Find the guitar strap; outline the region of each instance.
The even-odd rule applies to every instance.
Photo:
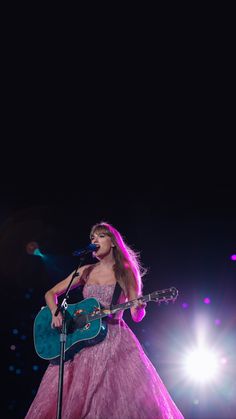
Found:
[[[111,307],[117,304],[119,300],[120,294],[121,296],[122,289],[120,285],[117,280],[116,284],[113,294],[111,305]]]

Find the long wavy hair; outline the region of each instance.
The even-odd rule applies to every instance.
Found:
[[[134,287],[138,295],[141,295],[143,286],[142,278],[145,274],[147,270],[141,265],[140,258],[140,253],[132,249],[125,241],[119,231],[110,224],[106,222],[101,222],[94,225],[91,229],[90,234],[90,239],[95,233],[104,233],[111,237],[112,243],[114,244],[113,253],[115,261],[113,268],[116,279],[121,286],[127,294],[130,286]]]

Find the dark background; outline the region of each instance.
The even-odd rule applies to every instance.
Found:
[[[120,31],[112,38],[100,28],[95,37],[85,32],[77,46],[78,32],[72,26],[67,36],[59,23],[55,32],[51,31],[51,22],[45,22],[44,28],[33,21],[15,32],[17,17],[11,12],[11,23],[6,31],[2,54],[2,87],[0,190],[0,244],[2,365],[3,404],[1,408],[4,417],[23,419],[36,392],[46,365],[35,353],[32,334],[34,318],[43,304],[45,291],[75,268],[79,261],[71,256],[72,251],[89,244],[89,232],[92,225],[102,220],[112,223],[135,250],[140,251],[143,264],[148,270],[144,284],[144,294],[174,285],[179,291],[178,301],[168,306],[149,303],[145,320],[138,324],[132,322],[127,311],[124,318],[137,336],[186,419],[234,419],[236,410],[235,365],[235,290],[235,263],[229,257],[236,253],[235,134],[235,73],[231,42],[233,26],[222,15],[222,10],[208,13],[205,9],[195,26],[191,15],[184,23],[168,12],[162,29],[149,26],[146,32],[141,24],[121,40]],[[218,350],[227,361],[219,381],[205,387],[190,384],[182,377],[181,358],[185,349],[195,345],[195,327],[199,317],[209,324],[207,343]],[[26,253],[25,245],[35,239],[50,263]],[[203,304],[204,297],[211,297],[211,305]],[[220,327],[215,327],[215,319],[221,319]],[[182,303],[188,303],[188,308],[183,310]]]
[[[180,292],[175,304],[160,305],[149,303],[145,319],[139,324],[133,323],[128,312],[124,312],[125,320],[136,334],[178,406],[186,418],[233,418],[235,410],[235,301],[235,262],[229,258],[236,250],[235,240],[236,232],[235,212],[236,208],[234,177],[226,177],[222,170],[203,172],[204,167],[199,160],[191,169],[185,160],[176,158],[176,165],[161,162],[160,152],[143,146],[143,153],[128,155],[124,149],[114,158],[112,152],[92,152],[88,169],[73,165],[73,176],[67,173],[57,158],[57,169],[44,171],[45,165],[40,166],[36,176],[29,170],[28,184],[22,177],[6,182],[2,190],[1,220],[0,261],[2,288],[2,328],[4,400],[5,417],[23,418],[34,396],[47,363],[37,356],[34,349],[32,331],[34,318],[44,303],[44,292],[72,271],[80,261],[72,256],[73,250],[83,247],[89,243],[89,230],[94,223],[104,220],[114,225],[134,249],[141,252],[142,263],[148,270],[144,283],[144,294],[174,285]],[[224,371],[224,381],[202,388],[184,381],[181,371],[181,357],[185,349],[195,344],[195,322],[199,315],[211,324],[207,338],[208,345],[218,348],[227,361]],[[47,262],[26,253],[25,244],[36,239],[42,252],[48,256]],[[213,323],[216,317],[222,321],[219,328]],[[211,298],[211,304],[207,305],[202,302],[205,297]],[[183,175],[178,172],[178,165],[185,168]],[[76,300],[77,294],[73,292],[71,303]],[[188,308],[183,310],[182,303],[188,303]],[[89,254],[85,263],[92,261]],[[114,148],[111,140],[110,149]]]

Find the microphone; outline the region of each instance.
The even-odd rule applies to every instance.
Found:
[[[76,249],[73,253],[73,256],[80,256],[94,251],[100,247],[95,244],[90,243],[89,245],[84,248],[77,250]]]

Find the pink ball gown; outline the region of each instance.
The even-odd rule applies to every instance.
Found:
[[[108,322],[108,333],[103,341],[93,346],[84,348],[70,360],[64,363],[64,381],[62,407],[62,419],[69,419],[183,419],[183,416],[175,404],[153,365],[143,350],[141,345],[132,331],[124,321],[120,320]],[[49,365],[43,377],[37,393],[30,407],[25,419],[56,419],[58,386],[58,365]],[[111,303],[114,290],[114,285],[85,284],[83,291],[84,298],[94,297],[98,299],[102,305],[107,306]]]

